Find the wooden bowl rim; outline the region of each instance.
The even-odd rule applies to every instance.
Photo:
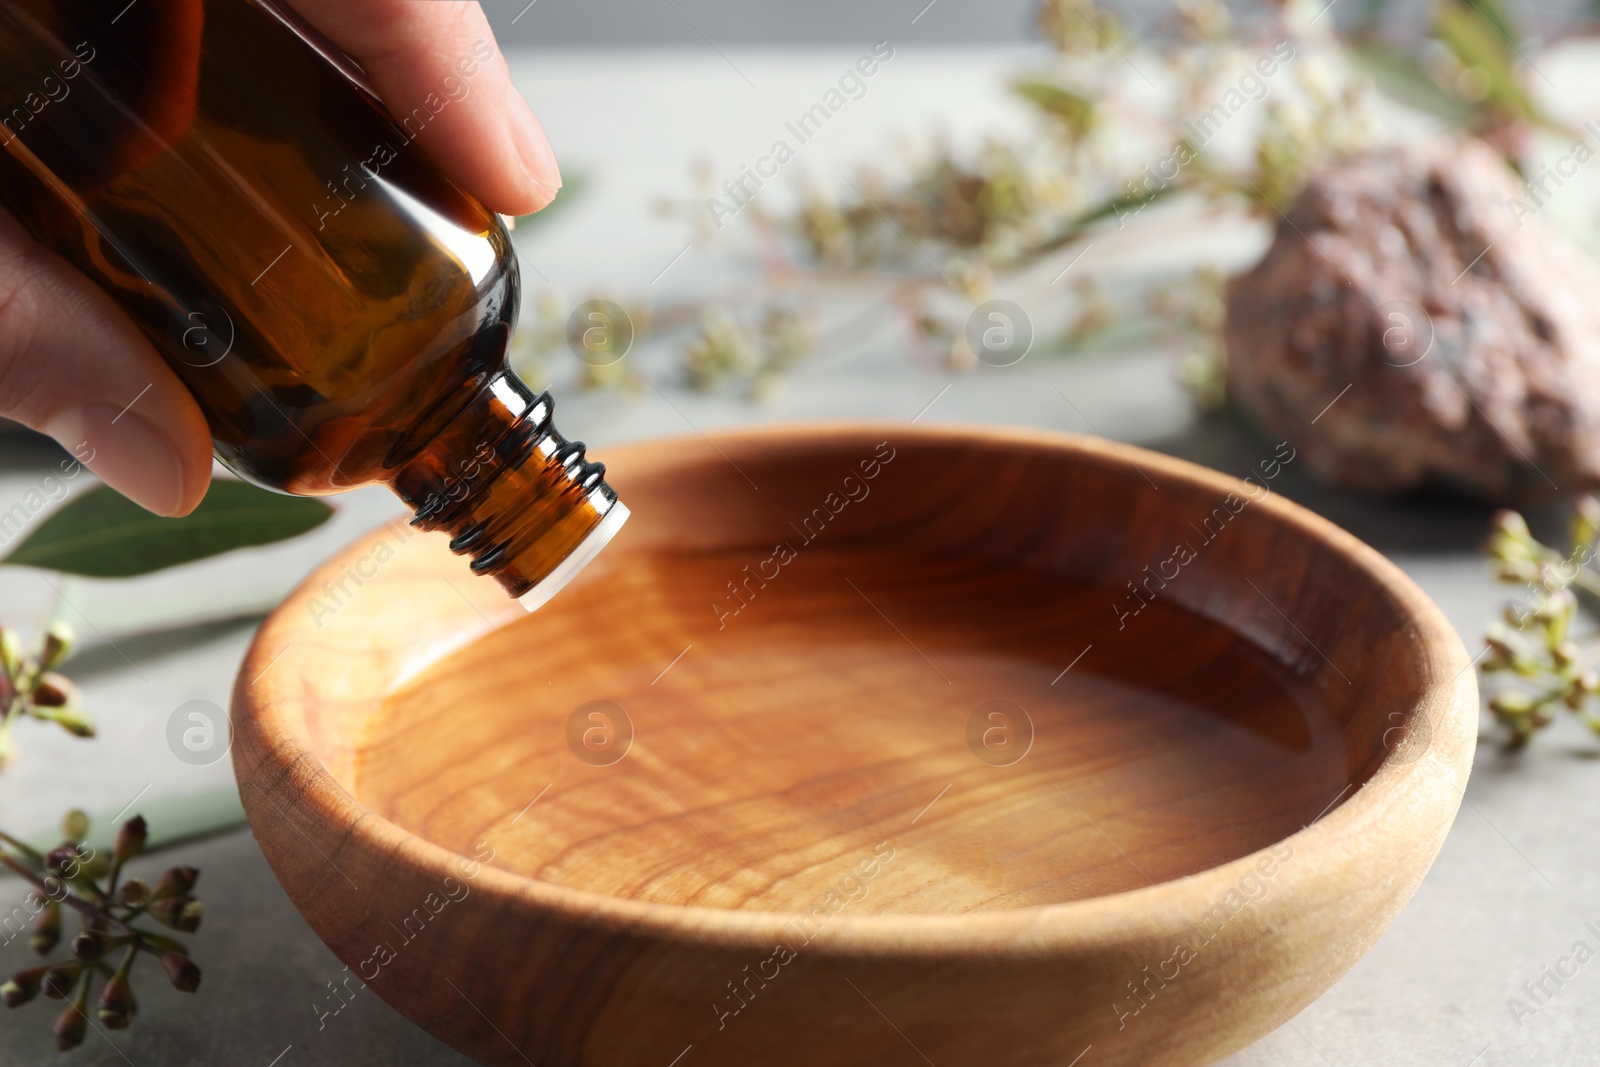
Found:
[[[1415,761],[1399,760],[1393,748],[1367,782],[1306,827],[1273,845],[1187,876],[1116,893],[1053,904],[977,912],[841,914],[830,917],[827,937],[805,949],[818,955],[995,958],[1039,957],[1120,944],[1134,931],[1189,927],[1183,915],[1204,913],[1277,847],[1289,843],[1295,852],[1336,858],[1351,835],[1372,831],[1386,804],[1416,775],[1427,773],[1453,785],[1454,802],[1434,801],[1444,825],[1454,816],[1469,775],[1478,726],[1478,692],[1466,648],[1438,607],[1391,561],[1333,523],[1273,492],[1251,505],[1357,564],[1402,609],[1417,631],[1416,654],[1427,682],[1409,712],[1435,706],[1428,749]],[[312,748],[304,722],[292,713],[299,697],[285,692],[288,674],[256,679],[285,645],[267,638],[304,617],[304,600],[365,550],[382,531],[373,530],[313,571],[263,622],[243,661],[234,692],[235,728],[257,732],[264,757],[255,767],[236,767],[242,794],[248,781],[267,796],[292,779],[301,808],[368,840],[373,851],[443,875],[462,855],[412,833],[364,807],[333,778]],[[1246,482],[1195,463],[1127,444],[1070,432],[949,422],[926,426],[870,421],[844,420],[780,424],[640,440],[605,449],[607,463],[622,469],[630,456],[691,455],[694,448],[750,442],[803,449],[833,441],[893,440],[935,444],[985,443],[1056,452],[1071,460],[1140,471],[1158,481],[1182,482],[1220,494],[1245,492]],[[588,925],[679,943],[768,950],[791,935],[784,927],[805,914],[636,901],[551,883],[484,864],[474,881],[473,891]]]

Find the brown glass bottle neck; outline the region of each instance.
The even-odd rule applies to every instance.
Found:
[[[617,504],[617,496],[604,480],[605,465],[586,460],[584,443],[567,441],[553,425],[553,403],[547,394],[536,393],[510,372],[502,371],[483,382],[468,403],[395,472],[394,489],[416,513],[411,524],[423,530],[449,532],[453,551],[471,557],[474,573],[494,576],[511,595],[520,598],[553,573],[596,529]]]

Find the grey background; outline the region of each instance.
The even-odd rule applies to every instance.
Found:
[[[1012,42],[1032,37],[1034,0],[938,0],[918,19],[929,0],[813,0],[802,4],[779,0],[537,0],[529,8],[527,0],[489,0],[484,4],[499,39],[507,45],[640,45],[705,46],[707,39],[719,45],[857,43],[893,36],[897,41]]]
[[[787,45],[856,43],[888,37],[908,43],[1006,43],[1034,39],[1035,0],[925,0],[693,0],[499,0],[483,0],[499,40],[510,46],[688,46],[773,44]],[[1529,33],[1539,38],[1552,34],[1589,5],[1586,0],[1531,4],[1514,0],[1508,6]],[[1424,22],[1429,0],[1388,0],[1382,22],[1391,36],[1412,37]],[[1173,5],[1165,0],[1122,0],[1110,3],[1134,28],[1154,30],[1170,19]],[[1354,26],[1374,0],[1332,0],[1328,16],[1340,27]],[[1259,0],[1228,4],[1242,21],[1261,16],[1269,5]]]
[[[483,5],[503,45],[706,45],[707,38],[718,45],[853,43],[885,37],[892,28],[897,39],[949,42],[1014,42],[1029,37],[1034,21],[1034,0],[939,0],[912,26],[908,26],[929,0],[814,0],[811,4],[753,0],[533,0],[489,0]]]

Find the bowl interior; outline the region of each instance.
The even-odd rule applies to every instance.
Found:
[[[1316,819],[1377,770],[1429,681],[1407,606],[1369,551],[1269,494],[1143,452],[1131,462],[1102,445],[1019,435],[834,431],[689,440],[608,457],[634,518],[591,569],[534,616],[496,616],[491,630],[464,596],[457,625],[482,635],[408,674],[355,728],[324,733],[329,767],[362,804],[418,836],[462,854],[492,836],[500,866],[541,881],[640,901],[802,913],[838,893],[864,912],[966,912],[1050,904],[1128,890],[1198,872],[1274,844]],[[440,551],[422,540],[375,582],[402,581],[410,558]],[[884,848],[893,851],[893,878],[879,877]]]

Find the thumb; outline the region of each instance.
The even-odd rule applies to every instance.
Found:
[[[114,489],[155,514],[187,515],[204,497],[211,469],[211,440],[204,418],[179,379],[109,298],[58,257],[33,241],[10,216],[0,211],[0,414],[51,436]]]

